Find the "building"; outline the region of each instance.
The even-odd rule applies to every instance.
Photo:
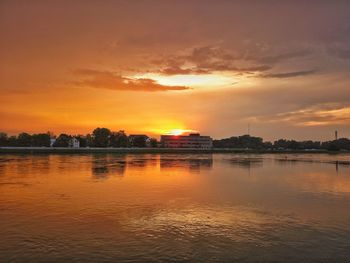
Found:
[[[80,141],[75,137],[74,137],[70,139],[69,142],[69,147],[74,148],[79,148],[80,146]]]
[[[53,146],[56,141],[56,138],[50,138],[50,147],[54,147]]]
[[[213,144],[212,139],[210,136],[202,136],[198,133],[191,133],[193,134],[185,135],[162,135],[161,138],[160,142],[162,147],[169,148],[212,148]]]

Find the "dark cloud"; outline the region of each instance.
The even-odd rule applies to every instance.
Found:
[[[332,48],[328,48],[327,50],[329,54],[338,58],[343,59],[350,59],[350,47],[349,49],[334,47],[330,47]]]
[[[299,50],[297,51],[293,51],[286,53],[275,55],[268,56],[257,59],[259,61],[263,63],[276,63],[281,62],[292,59],[297,58],[304,57],[309,55],[313,53],[312,52],[311,50]]]
[[[250,66],[237,66],[238,62],[233,54],[227,50],[214,46],[206,46],[204,47],[198,47],[193,49],[188,55],[174,56],[159,60],[153,60],[154,64],[163,68],[159,72],[166,75],[191,74],[209,74],[213,72],[224,71],[240,74],[245,73],[261,72],[272,69],[272,66],[264,64],[258,64],[258,65],[250,63]]]
[[[308,70],[306,71],[296,71],[292,72],[278,73],[267,74],[263,75],[263,77],[268,78],[288,78],[304,76],[315,74],[318,71],[314,70]]]
[[[187,90],[191,88],[183,86],[170,86],[162,85],[151,79],[143,78],[135,79],[114,74],[113,72],[107,71],[102,71],[87,69],[80,69],[73,72],[82,79],[75,81],[70,83],[78,86],[95,88],[102,89],[118,90],[141,91],[147,91],[149,92],[162,91]]]
[[[350,123],[350,107],[343,105],[337,105],[321,104],[319,105],[315,105],[310,107],[302,108],[296,111],[284,112],[272,115],[259,116],[255,120],[266,122],[289,122],[298,125],[311,126],[324,125],[344,123]]]
[[[254,73],[261,73],[268,70],[271,70],[275,64],[284,62],[298,58],[303,58],[309,56],[314,52],[310,49],[305,49],[286,52],[262,57],[258,50],[250,50],[248,55],[243,52],[239,52],[235,54],[233,52],[218,46],[205,46],[193,48],[189,55],[176,56],[172,55],[171,57],[152,61],[157,65],[162,68],[159,72],[166,75],[189,74],[209,74],[213,72],[218,72],[222,71],[231,72],[235,74]],[[295,71],[283,73],[261,75],[264,77],[275,78],[285,78],[310,75],[315,73],[317,70],[310,70],[308,71]]]
[[[231,54],[227,51],[219,47],[211,46],[206,46],[204,47],[194,48],[191,55],[187,57],[188,61],[192,62],[201,68],[210,68],[219,64],[228,64],[233,61],[234,58],[232,54]]]
[[[190,68],[184,69],[180,67],[166,67],[160,71],[161,74],[168,75],[179,75],[196,74],[203,74],[210,73],[210,71],[204,69]]]
[[[254,66],[242,68],[237,68],[236,71],[245,72],[258,72],[256,71],[260,72],[265,71],[272,69],[272,66],[266,65],[261,65],[259,66]]]

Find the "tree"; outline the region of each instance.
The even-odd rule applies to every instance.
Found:
[[[274,145],[274,148],[279,149],[288,149],[289,147],[289,142],[287,140],[283,139],[278,139],[280,140],[275,141],[273,145]]]
[[[155,138],[151,138],[150,141],[150,147],[156,148],[158,145],[158,143],[156,139]]]
[[[110,144],[108,144],[112,147],[127,147],[128,140],[127,136],[124,131],[121,131],[117,132],[112,132],[110,136]]]
[[[0,146],[7,146],[8,144],[8,137],[6,133],[0,132]]]
[[[302,149],[320,149],[321,143],[319,141],[315,141],[307,140],[309,141],[305,141],[299,142],[299,148]]]
[[[72,137],[66,134],[60,134],[57,138],[53,145],[53,147],[67,147],[69,146],[69,142],[71,138]]]
[[[17,146],[17,137],[15,136],[10,136],[8,139],[8,146]]]
[[[287,148],[295,150],[299,148],[299,143],[297,141],[293,140],[292,139],[289,143],[289,147]]]
[[[88,141],[87,138],[82,135],[79,135],[75,137],[79,140],[79,143],[80,147],[85,147],[89,146],[87,145]]]
[[[273,144],[271,142],[268,141],[263,143],[264,144],[264,148],[267,149],[272,149],[273,148]]]
[[[327,148],[328,151],[339,151],[340,149],[336,144],[332,142],[332,143],[329,144]]]
[[[46,133],[43,133],[39,134],[33,134],[32,137],[32,146],[41,147],[50,147],[50,135]]]
[[[331,151],[344,150],[350,150],[350,140],[346,138],[339,138],[339,139],[331,141],[323,142],[321,146],[321,148],[326,149]]]
[[[94,145],[93,138],[91,134],[87,134],[86,137],[86,147],[93,147]]]
[[[136,136],[133,138],[132,145],[134,147],[146,147],[146,140],[145,136]]]
[[[93,132],[93,143],[95,147],[108,147],[109,145],[109,141],[111,133],[111,132],[109,129],[105,128],[96,128]]]
[[[339,139],[334,141],[335,145],[340,149],[345,150],[350,150],[350,140],[346,138],[339,138]]]
[[[17,138],[17,146],[23,147],[27,147],[31,146],[32,136],[30,134],[26,133],[20,133]]]
[[[260,149],[265,147],[265,144],[263,143],[263,139],[259,137],[255,137],[247,135],[243,135],[243,136],[236,137],[232,137],[224,139],[218,140],[214,140],[213,143],[214,147],[221,148],[249,148]]]

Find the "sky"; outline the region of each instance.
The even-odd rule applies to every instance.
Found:
[[[193,130],[218,139],[246,134],[249,125],[251,135],[263,137],[266,141],[280,138],[326,140],[333,139],[335,129],[341,137],[350,137],[350,1],[256,1],[200,0],[156,1],[150,0],[110,1],[87,0],[33,1],[0,0],[0,130],[13,135],[23,131],[31,133],[51,131],[55,133],[87,134],[97,127],[107,127],[114,131],[125,130],[128,134],[143,133],[157,137],[174,129]]]

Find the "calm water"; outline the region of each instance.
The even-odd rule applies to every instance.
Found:
[[[350,262],[350,155],[251,155],[217,154],[209,155],[173,154],[127,155],[102,154],[98,155],[0,155],[0,262],[234,262]]]

